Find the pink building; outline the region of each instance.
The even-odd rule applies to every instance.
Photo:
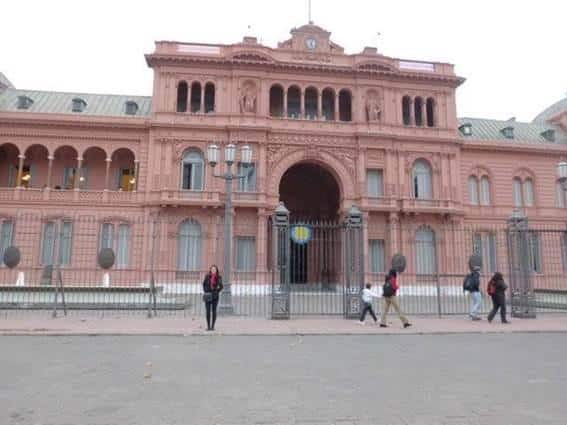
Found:
[[[223,248],[224,181],[213,178],[213,170],[207,163],[207,146],[214,142],[222,148],[230,142],[249,145],[253,151],[253,172],[234,185],[234,282],[268,283],[271,253],[269,219],[281,199],[296,219],[331,222],[343,216],[356,203],[364,217],[364,262],[368,280],[385,271],[392,253],[403,252],[408,258],[408,275],[451,276],[466,272],[466,261],[473,250],[482,254],[486,273],[505,267],[506,249],[498,234],[515,208],[521,208],[535,227],[567,231],[566,193],[557,179],[557,164],[567,159],[567,98],[557,102],[529,123],[457,117],[455,91],[465,80],[455,74],[453,65],[387,57],[368,47],[355,54],[346,54],[325,29],[311,24],[292,29],[290,38],[271,49],[250,36],[233,45],[220,45],[159,41],[145,60],[155,73],[151,97],[49,92],[14,88],[0,73],[0,197],[1,249],[13,244],[20,247],[27,282],[38,285],[42,266],[53,263],[54,252],[59,252],[61,265],[77,273],[76,281],[101,281],[95,255],[101,247],[112,247],[117,254],[116,270],[123,270],[122,281],[133,285],[146,282],[150,261],[162,273],[161,282],[198,282],[210,263],[222,264]],[[567,240],[561,232],[555,248],[544,248],[533,242],[531,264],[536,274],[552,273],[554,282],[565,278]],[[291,278],[299,283],[321,283],[322,275],[317,258],[325,257],[323,242],[320,253],[297,254],[293,261],[306,263]],[[15,278],[4,268],[3,284]]]

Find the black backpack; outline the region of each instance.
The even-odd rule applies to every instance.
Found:
[[[470,291],[473,289],[474,285],[474,276],[472,272],[465,277],[465,278],[463,282],[463,290],[466,291]]]
[[[382,293],[384,297],[390,297],[394,295],[395,293],[394,289],[389,279],[384,284]]]

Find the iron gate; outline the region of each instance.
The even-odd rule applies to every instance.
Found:
[[[292,315],[343,315],[349,318],[358,317],[360,310],[360,294],[363,284],[364,274],[362,214],[354,205],[344,221],[326,221],[300,220],[291,222],[289,212],[282,203],[276,209],[272,224],[273,239],[272,319],[287,319]]]

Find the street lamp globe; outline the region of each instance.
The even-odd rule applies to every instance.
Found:
[[[252,150],[250,146],[248,145],[244,145],[241,149],[241,162],[246,166],[250,165],[252,161]]]
[[[218,163],[219,157],[219,148],[216,144],[212,144],[208,146],[207,151],[207,157],[209,164],[213,167]]]
[[[233,164],[235,162],[236,152],[236,147],[234,144],[230,143],[225,148],[225,162],[229,165]]]

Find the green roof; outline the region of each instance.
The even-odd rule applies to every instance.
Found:
[[[20,112],[85,115],[104,116],[149,116],[151,109],[151,97],[101,94],[69,93],[15,89],[9,88],[0,93],[0,111]],[[86,108],[81,112],[72,112],[72,101],[77,98],[81,99],[86,102]],[[27,97],[34,102],[26,109],[18,109],[18,99],[21,95]],[[138,105],[138,109],[135,115],[126,114],[126,102],[133,101]]]
[[[465,117],[458,119],[460,128],[466,124],[471,124],[472,134],[468,137],[461,132],[462,139],[504,141],[512,143],[567,143],[567,134],[559,126],[542,123],[532,123],[518,122],[514,120],[500,120],[472,118]],[[541,134],[549,130],[553,130],[555,135],[555,142],[550,142]],[[513,127],[514,138],[507,138],[502,131],[505,127]]]

